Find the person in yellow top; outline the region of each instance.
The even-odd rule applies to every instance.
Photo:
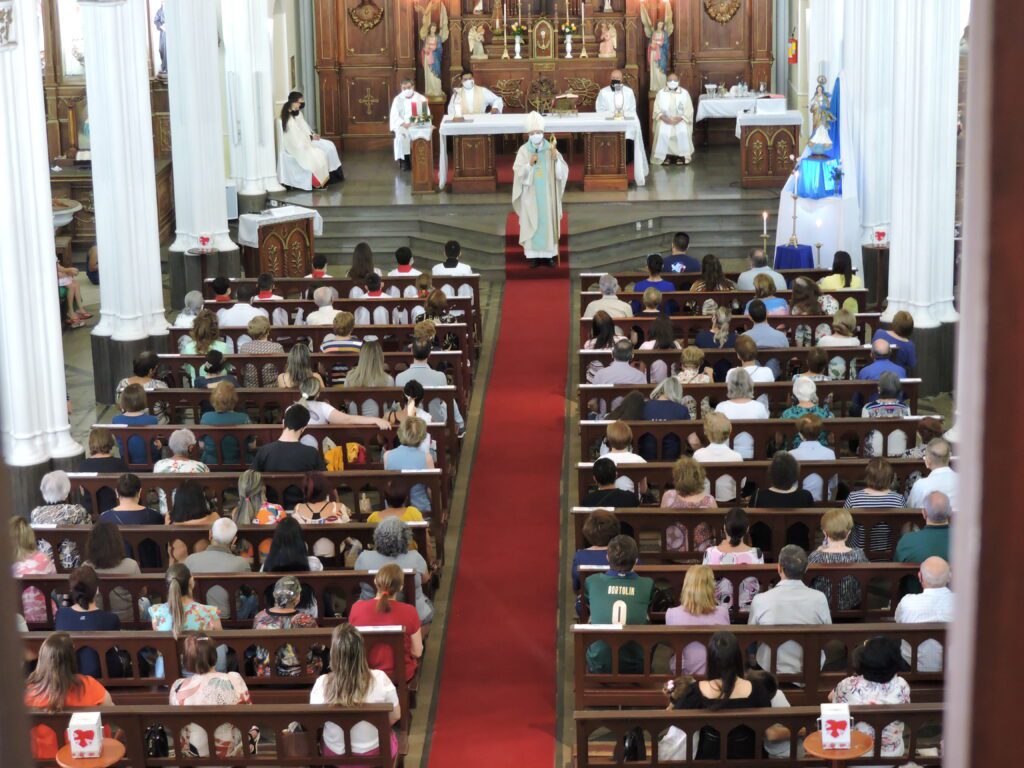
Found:
[[[818,284],[823,292],[864,288],[863,280],[860,276],[853,274],[852,260],[850,254],[845,251],[837,251],[834,255],[831,274],[819,280]],[[859,312],[859,304],[855,298],[848,298],[843,303],[843,308],[855,315]]]
[[[385,506],[382,510],[372,512],[367,519],[368,523],[374,524],[390,517],[397,517],[404,522],[422,522],[424,519],[419,509],[408,504],[409,490],[408,484],[397,482],[389,482],[382,492],[382,499]]]

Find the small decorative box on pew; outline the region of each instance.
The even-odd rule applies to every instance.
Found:
[[[819,724],[823,749],[851,749],[851,733],[852,723],[848,704],[822,703]]]
[[[94,759],[100,757],[104,742],[101,715],[97,712],[76,712],[71,716],[68,728],[68,740],[72,757],[76,759]]]

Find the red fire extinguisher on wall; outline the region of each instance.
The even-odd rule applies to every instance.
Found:
[[[788,41],[788,64],[798,64],[798,42],[796,36],[796,30],[792,29],[791,36]]]

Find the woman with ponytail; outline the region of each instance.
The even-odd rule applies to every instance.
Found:
[[[171,631],[176,638],[186,631],[213,631],[222,629],[219,611],[215,606],[200,604],[192,598],[194,580],[188,567],[180,563],[169,566],[166,576],[166,602],[151,607],[150,612],[153,631]]]
[[[402,568],[391,562],[379,569],[374,580],[376,594],[373,598],[356,602],[351,608],[349,614],[349,623],[357,627],[392,625],[402,625],[405,635],[405,672],[407,680],[411,680],[416,672],[417,660],[422,656],[423,648],[421,625],[415,606],[402,600],[401,592],[404,576]],[[370,667],[384,672],[390,677],[394,677],[395,665],[391,649],[379,643],[368,651],[368,660]]]
[[[726,514],[724,524],[726,540],[706,550],[704,554],[704,564],[709,566],[764,564],[764,558],[761,550],[745,543],[749,530],[749,520],[746,512],[742,507],[731,508]],[[760,589],[758,579],[749,576],[740,583],[739,607],[740,611],[748,611],[750,602]],[[732,583],[724,577],[715,584],[716,598],[720,604],[732,605],[734,601]]]
[[[121,627],[120,621],[117,615],[97,607],[96,597],[98,589],[99,579],[94,569],[86,564],[75,569],[69,576],[69,606],[58,609],[53,627],[58,631],[75,632],[118,631]],[[81,674],[96,677],[101,675],[101,667],[97,652],[90,648],[82,648],[77,653],[77,666]]]
[[[369,668],[362,636],[352,623],[337,625],[331,635],[330,672],[317,678],[310,695],[309,704],[345,707],[355,707],[365,704],[390,704],[393,708],[389,715],[389,721],[393,726],[402,716],[395,686],[384,672]],[[359,723],[352,727],[347,735],[336,723],[326,722],[323,729],[322,753],[325,758],[344,755],[348,745],[353,755],[376,756],[380,754],[380,732],[368,723]],[[397,739],[392,729],[390,734],[391,756],[397,755]]]
[[[26,707],[41,709],[51,712],[61,712],[69,708],[112,706],[113,702],[107,690],[93,677],[78,673],[73,642],[68,632],[54,632],[41,644],[36,668],[27,679],[24,701]],[[58,750],[56,733],[47,726],[36,726],[31,732],[33,757],[39,760],[54,760]]]
[[[232,516],[237,526],[254,525],[276,525],[287,516],[282,506],[267,501],[265,486],[260,472],[251,469],[245,471],[239,476],[238,485],[238,505]]]
[[[735,346],[736,338],[736,333],[730,329],[732,318],[732,310],[726,306],[720,306],[711,315],[711,329],[698,331],[695,337],[695,345],[702,349],[712,349],[731,348]]]

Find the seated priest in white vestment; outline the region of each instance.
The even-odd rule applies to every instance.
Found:
[[[415,118],[425,115],[429,117],[429,107],[426,97],[415,91],[413,81],[409,78],[403,78],[401,82],[401,90],[392,103],[390,113],[390,129],[394,136],[394,159],[399,163],[402,170],[411,170],[411,162],[409,156],[411,152],[411,145],[409,130]]]
[[[324,187],[330,178],[344,180],[340,158],[336,148],[332,142],[322,138],[311,129],[300,112],[306,104],[301,92],[292,91],[282,108],[281,119],[284,151],[296,160],[301,167],[311,173],[313,187]]]
[[[610,84],[599,91],[595,104],[595,111],[599,113],[615,113],[620,112],[625,116],[631,117],[637,114],[636,98],[633,89],[623,83],[623,74],[621,70],[612,70]]]
[[[563,197],[569,169],[553,142],[544,138],[544,119],[536,111],[527,115],[526,126],[528,140],[518,149],[513,168],[513,207],[519,218],[520,232],[519,241],[532,268],[544,264],[554,267],[554,260],[558,253]]]
[[[461,76],[461,88],[454,91],[448,106],[448,115],[452,117],[482,114],[486,112],[501,114],[504,106],[503,99],[487,88],[475,84],[473,74],[467,71]]]
[[[673,72],[667,76],[667,87],[657,92],[653,112],[655,131],[652,146],[651,163],[659,165],[664,164],[667,158],[672,158],[669,162],[680,161],[688,165],[691,160],[694,149],[692,138],[694,110],[691,98],[687,90],[680,87],[678,76]]]

